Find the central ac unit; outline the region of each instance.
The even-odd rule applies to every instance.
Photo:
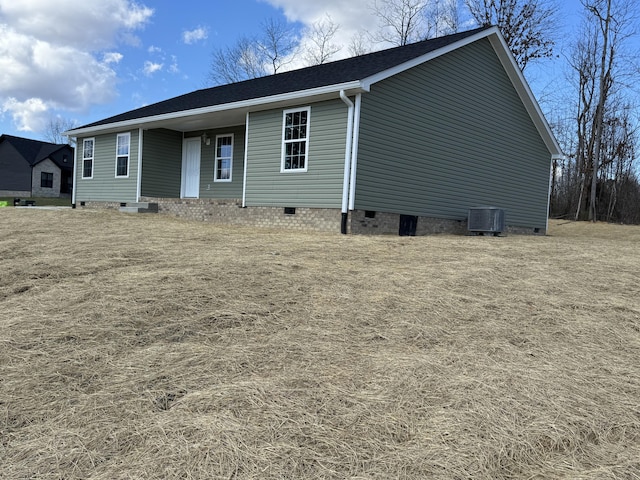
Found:
[[[473,207],[469,209],[468,220],[468,231],[481,234],[490,233],[497,235],[505,230],[505,219],[504,210],[496,207]]]

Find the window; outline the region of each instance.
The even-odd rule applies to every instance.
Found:
[[[130,133],[126,133],[117,135],[116,150],[116,177],[128,177],[130,142]]]
[[[82,153],[83,165],[82,178],[92,178],[93,176],[94,145],[95,141],[92,137],[89,139],[83,139],[83,146]]]
[[[310,106],[303,109],[287,110],[283,111],[283,142],[281,172],[302,171],[307,171],[309,128]]]
[[[41,188],[53,188],[53,173],[43,172],[41,172]]]
[[[216,140],[215,160],[214,169],[214,181],[219,182],[230,182],[232,179],[232,168],[233,146],[233,135],[217,135]]]

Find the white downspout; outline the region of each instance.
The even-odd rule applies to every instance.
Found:
[[[249,112],[246,113],[245,132],[244,159],[243,183],[242,202],[242,208],[246,208],[246,190],[247,176],[248,154],[249,128]]]
[[[350,186],[349,184],[349,210],[352,211],[355,209],[355,197],[356,177],[356,173],[358,153],[359,127],[360,123],[361,101],[361,95],[359,92],[356,96],[353,131],[353,141],[351,157]]]
[[[75,138],[76,146],[74,150],[74,161],[73,176],[72,199],[72,207],[75,208],[76,206],[76,199],[77,179],[78,157],[78,152],[79,148],[78,141],[78,137],[73,137]]]
[[[341,229],[341,234],[346,234],[347,230],[348,210],[349,202],[350,170],[352,157],[354,105],[346,95],[343,89],[340,92],[340,97],[344,103],[348,106],[348,120],[345,151],[345,158],[343,183],[342,206],[341,210],[342,214]]]
[[[143,129],[139,127],[138,142],[138,156],[137,179],[137,183],[136,202],[140,202],[141,194],[142,170],[142,160],[143,138]]]

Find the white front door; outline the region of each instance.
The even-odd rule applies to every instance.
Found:
[[[199,198],[200,169],[201,149],[201,137],[183,139],[183,146],[182,173],[181,198]]]

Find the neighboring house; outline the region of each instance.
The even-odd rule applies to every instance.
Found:
[[[55,144],[8,135],[0,135],[0,196],[8,197],[71,197],[73,181],[74,148],[66,144]]]
[[[503,209],[509,231],[546,232],[552,158],[562,154],[540,109],[497,28],[491,26],[325,64],[256,79],[196,91],[64,132],[78,139],[73,205],[117,207],[143,202],[157,203],[160,211],[214,222],[319,229],[347,232],[397,233],[403,224],[418,234],[442,231],[465,231],[469,208],[486,205]]]

